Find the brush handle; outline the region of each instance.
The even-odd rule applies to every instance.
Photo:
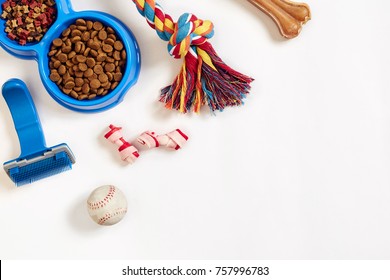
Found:
[[[11,113],[16,131],[18,135],[21,152],[21,158],[32,156],[37,153],[41,153],[48,148],[46,146],[44,135],[41,125],[33,100],[25,83],[18,79],[11,79],[4,84],[2,88],[2,93]]]

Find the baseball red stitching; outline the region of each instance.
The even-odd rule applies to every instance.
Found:
[[[115,217],[116,216],[123,214],[124,216],[127,212],[127,208],[117,208],[114,213],[106,213],[105,216],[99,219],[98,224],[103,225],[110,219]]]
[[[89,209],[94,210],[99,209],[107,205],[114,196],[116,192],[116,190],[114,186],[110,186],[109,190],[106,196],[101,200],[97,202],[93,202],[87,201],[89,208]]]

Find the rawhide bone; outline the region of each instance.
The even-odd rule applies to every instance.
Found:
[[[142,133],[136,140],[137,147],[133,145],[124,139],[122,132],[122,128],[111,124],[108,131],[104,134],[104,138],[105,138],[110,142],[119,147],[118,150],[122,160],[127,162],[131,164],[135,162],[139,157],[139,149],[142,150],[151,149],[160,147],[164,147],[173,150],[178,150],[182,148],[184,144],[188,141],[189,137],[179,129],[177,129],[165,134],[157,134],[153,131],[147,131]]]
[[[127,162],[131,164],[135,162],[139,156],[138,150],[130,143],[126,141],[123,137],[122,133],[122,129],[121,127],[117,127],[111,124],[109,127],[109,130],[104,136],[107,140],[116,145],[119,147],[118,150],[120,154],[122,160]]]
[[[303,25],[304,24],[311,19],[311,14],[310,9],[308,5],[304,3],[296,3],[291,1],[285,0],[247,0],[251,3],[272,18],[277,25],[282,36],[288,39],[292,39],[299,35]]]
[[[188,141],[188,136],[179,129],[175,130],[163,135],[158,135],[154,132],[150,131],[147,131],[143,133],[137,138],[137,142],[141,145],[149,149],[159,147],[165,147],[169,149],[177,150],[181,149],[184,144]]]

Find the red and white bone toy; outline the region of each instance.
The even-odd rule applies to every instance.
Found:
[[[121,127],[117,127],[113,125],[109,125],[110,130],[104,135],[105,138],[114,144],[118,145],[119,146],[118,150],[123,161],[126,161],[131,164],[135,162],[135,161],[139,156],[138,150],[130,143],[123,139],[122,132],[121,133],[122,128]]]
[[[136,140],[139,145],[138,149],[130,143],[124,140],[121,127],[117,127],[111,124],[109,127],[110,130],[103,136],[115,145],[119,146],[118,150],[120,153],[122,160],[130,163],[134,163],[139,156],[139,149],[143,148],[150,149],[160,147],[165,147],[169,149],[175,150],[179,150],[188,140],[188,136],[179,129],[175,130],[163,135],[158,135],[154,132],[150,131],[147,131],[141,134]]]
[[[161,147],[165,147],[170,149],[179,150],[188,140],[188,136],[183,133],[180,129],[175,130],[163,135],[158,135],[154,132],[147,131],[143,133],[137,138],[137,142],[140,144],[149,148]]]

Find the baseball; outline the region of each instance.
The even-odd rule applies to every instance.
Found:
[[[127,202],[126,198],[121,190],[114,186],[110,185],[106,185],[98,188],[93,191],[88,198],[87,203],[88,212],[93,221],[100,225],[104,225],[106,226],[113,225],[121,221],[127,212]]]

